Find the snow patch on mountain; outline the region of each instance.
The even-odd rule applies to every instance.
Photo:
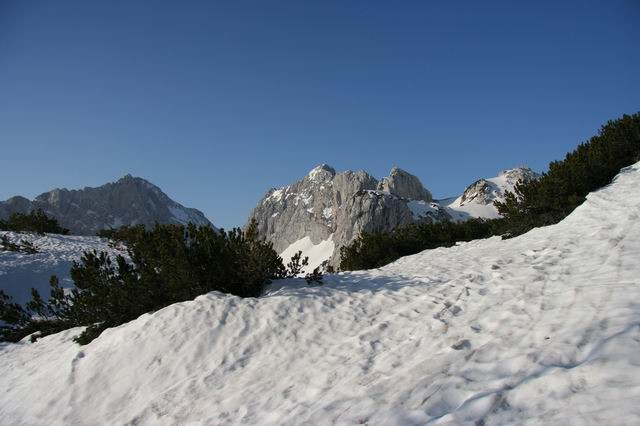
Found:
[[[320,241],[318,244],[314,244],[309,237],[305,237],[297,241],[292,244],[280,254],[280,256],[286,265],[290,261],[291,257],[295,255],[298,251],[302,251],[303,257],[309,257],[309,265],[303,269],[307,273],[312,272],[315,268],[320,266],[324,262],[330,259],[334,252],[335,246],[333,239],[333,234],[331,234],[327,240]]]

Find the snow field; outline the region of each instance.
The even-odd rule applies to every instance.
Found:
[[[300,279],[277,281],[261,299],[244,299],[213,293],[148,314],[110,331],[83,348],[70,341],[80,330],[71,330],[39,340],[0,347],[0,372],[5,390],[0,399],[0,424],[279,424],[302,425],[357,424],[380,425],[435,424],[640,424],[640,192],[640,163],[622,171],[613,184],[588,196],[588,200],[563,222],[505,241],[495,238],[425,252],[400,259],[384,268],[325,276],[325,285],[311,288]]]

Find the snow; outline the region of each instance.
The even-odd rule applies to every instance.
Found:
[[[83,252],[91,250],[105,251],[115,255],[118,251],[109,247],[107,240],[98,237],[80,236],[68,236],[52,234],[39,235],[0,231],[0,235],[7,235],[11,241],[16,242],[22,240],[30,241],[40,251],[35,254],[26,254],[18,252],[0,251],[0,289],[13,297],[15,302],[24,303],[31,299],[30,291],[32,287],[37,289],[44,298],[49,296],[49,279],[51,275],[57,275],[60,280],[61,285],[68,287],[73,285],[69,273],[72,262],[80,260]]]
[[[410,200],[407,205],[412,213],[414,219],[418,220],[425,217],[437,215],[439,211],[439,207],[437,203],[432,203],[421,200]]]
[[[329,166],[325,164],[321,164],[310,171],[307,176],[309,180],[316,182],[329,183],[333,177],[335,171]],[[322,181],[319,179],[323,177],[324,178]]]
[[[326,240],[314,245],[311,239],[307,236],[293,243],[280,254],[285,264],[289,262],[292,256],[296,254],[298,251],[302,251],[303,256],[309,257],[309,263],[305,270],[307,273],[319,266],[326,260],[330,259],[333,254],[335,247],[333,240],[333,233],[332,235]]]
[[[522,166],[517,168],[504,170],[496,177],[484,179],[488,184],[490,188],[490,194],[489,199],[491,200],[487,205],[475,200],[464,202],[462,200],[463,194],[456,198],[452,198],[444,200],[440,200],[440,204],[446,207],[447,212],[451,215],[454,221],[463,221],[472,218],[496,219],[501,217],[492,201],[504,201],[504,196],[506,191],[513,192],[517,182],[518,172],[519,169],[528,169],[526,166]]]
[[[470,202],[463,204],[461,203],[462,195],[450,204],[446,205],[446,209],[454,221],[463,221],[472,218],[496,219],[501,217],[493,203],[485,204]]]
[[[281,188],[277,189],[274,189],[269,196],[264,199],[263,204],[269,202],[267,201],[276,202],[282,201],[281,200],[285,191],[285,188]]]
[[[213,292],[188,302],[175,304],[108,331],[86,347],[70,341],[81,330],[70,330],[30,343],[26,341],[0,347],[0,373],[4,389],[0,403],[2,424],[244,424],[317,425],[340,424],[398,425],[433,424],[640,424],[640,191],[640,163],[623,171],[613,184],[593,194],[563,222],[506,241],[494,238],[418,253],[380,269],[324,276],[324,286],[309,286],[301,279],[277,281],[263,298],[242,299]]]
[[[328,220],[333,216],[333,209],[330,207],[324,207],[322,211],[322,217]]]

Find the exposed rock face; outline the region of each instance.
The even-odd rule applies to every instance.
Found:
[[[157,222],[165,224],[184,224],[191,222],[200,225],[210,224],[209,220],[198,210],[184,207],[171,199],[157,187],[144,179],[127,175],[116,182],[107,184],[94,188],[87,187],[79,190],[55,189],[37,196],[33,201],[17,196],[0,203],[0,218],[5,218],[15,212],[25,213],[40,208],[48,215],[57,219],[62,226],[68,228],[73,234],[84,235],[93,235],[99,230],[119,227],[125,225],[143,224],[151,227]]]
[[[493,197],[491,197],[492,190],[496,187],[495,184],[493,184],[484,179],[481,179],[468,186],[465,190],[461,197],[461,204],[465,204],[469,202],[475,202],[486,205],[493,202]]]
[[[330,166],[322,165],[317,167],[301,180],[289,186],[277,189],[271,189],[252,212],[250,218],[257,220],[259,234],[274,243],[274,248],[280,253],[296,241],[308,236],[315,245],[332,237],[336,248],[330,262],[334,266],[339,265],[339,248],[349,243],[363,231],[389,231],[399,226],[415,222],[440,220],[449,216],[444,209],[431,201],[432,197],[416,177],[397,168],[392,169],[390,176],[380,182],[364,171],[347,171],[338,173]]]
[[[280,254],[290,247],[298,247],[302,239],[308,236],[314,245],[331,240],[335,247],[329,263],[334,266],[339,266],[339,251],[341,247],[351,243],[362,232],[388,232],[400,226],[420,222],[435,222],[445,220],[463,221],[472,218],[495,218],[500,216],[492,202],[504,199],[505,190],[512,191],[518,181],[535,179],[540,176],[525,166],[503,171],[497,177],[478,180],[465,189],[464,193],[456,198],[434,201],[430,192],[421,184],[418,178],[396,167],[392,169],[389,175],[379,181],[364,171],[347,171],[338,173],[328,165],[321,165],[312,170],[307,176],[291,185],[281,188],[270,190],[251,214],[250,219],[257,220],[259,234],[274,243],[274,247]]]
[[[470,202],[474,202],[480,204],[492,204],[494,201],[503,199],[506,191],[513,191],[516,184],[521,181],[526,182],[536,179],[540,176],[528,167],[519,167],[513,169],[503,170],[497,177],[489,179],[480,179],[467,187],[461,197],[461,204],[463,205]]]
[[[413,200],[417,200],[432,201],[432,196],[430,192],[424,188],[418,178],[408,173],[401,169],[394,167],[391,171],[389,177],[386,177],[381,180],[377,189],[402,198]]]

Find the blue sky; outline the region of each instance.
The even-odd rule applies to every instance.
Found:
[[[38,1],[0,0],[0,200],[18,194],[31,197],[55,187],[76,188],[99,185],[128,173],[149,179],[182,204],[201,209],[217,226],[240,226],[267,189],[294,181],[322,162],[340,169],[364,169],[380,178],[395,164],[417,175],[436,197],[456,195],[476,178],[494,176],[499,170],[524,163],[539,170],[591,136],[609,119],[640,110],[640,4],[633,0],[515,2],[511,1],[254,1]]]

